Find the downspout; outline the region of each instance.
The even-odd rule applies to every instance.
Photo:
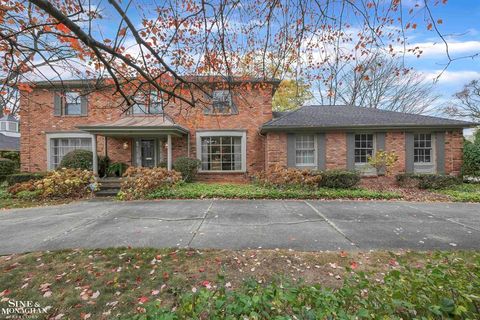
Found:
[[[190,158],[190,148],[191,150],[190,141],[190,132],[188,132],[187,135],[187,157]]]

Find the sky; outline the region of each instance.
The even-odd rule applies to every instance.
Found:
[[[457,58],[471,55],[476,53],[480,53],[480,1],[476,0],[451,0],[444,6],[434,7],[433,12],[436,17],[442,18],[443,24],[438,27],[443,34],[451,35],[447,39],[452,58]],[[407,59],[406,63],[425,74],[427,78],[431,80],[437,77],[448,61],[445,51],[445,47],[440,41],[442,40],[432,31],[423,30],[418,30],[408,36],[411,44],[417,43],[420,47],[424,48],[424,53],[419,59],[411,57]],[[456,92],[462,89],[463,85],[474,79],[480,79],[480,56],[473,59],[469,58],[454,61],[441,76],[435,86],[435,90],[442,95],[442,100],[447,101]]]
[[[450,54],[453,60],[479,53],[478,57],[461,59],[452,62],[439,78],[434,87],[435,92],[441,95],[438,104],[443,104],[451,100],[454,93],[460,91],[465,84],[474,79],[480,79],[480,0],[449,0],[446,5],[431,6],[433,16],[437,19],[442,19],[443,23],[438,26],[441,33],[445,35],[449,44]],[[426,81],[434,81],[440,74],[448,61],[444,45],[434,31],[428,31],[424,26],[415,30],[407,30],[406,34],[409,47],[418,46],[424,51],[420,59],[406,54],[405,65],[425,74]],[[118,25],[118,16],[111,11],[107,2],[98,2],[103,18],[97,26],[104,37],[108,37],[108,33],[116,32]],[[139,17],[143,14],[142,9],[152,6],[158,0],[136,0],[134,6],[128,10],[134,22],[141,26]],[[403,0],[404,6],[413,6],[418,2],[423,4],[423,0]]]

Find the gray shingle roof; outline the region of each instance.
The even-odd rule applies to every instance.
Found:
[[[457,128],[471,127],[479,124],[469,122],[437,117],[403,113],[362,107],[348,106],[314,105],[302,107],[294,111],[289,112],[271,120],[262,126],[262,131],[278,130],[283,129],[295,129],[322,128],[326,129],[345,128],[387,128],[434,127]]]
[[[15,137],[7,136],[1,133],[0,134],[0,151],[19,151],[20,149],[20,139],[19,137]]]

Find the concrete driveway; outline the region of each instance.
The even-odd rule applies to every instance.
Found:
[[[244,248],[290,248],[299,250],[378,249],[410,248],[419,250],[438,249],[480,249],[480,204],[442,203],[327,201],[213,200],[169,200],[162,201],[128,202],[104,201],[79,202],[66,205],[38,208],[5,210],[0,213],[0,254],[67,248],[93,248],[117,246],[148,247],[178,247],[239,249]]]

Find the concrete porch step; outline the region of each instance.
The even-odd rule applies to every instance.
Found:
[[[109,177],[105,178],[100,178],[98,181],[100,185],[99,190],[94,193],[98,197],[113,197],[117,195],[120,190],[121,186],[122,179],[117,177]]]
[[[115,197],[118,193],[121,190],[119,189],[101,189],[97,191],[96,190],[95,195],[97,197]]]

